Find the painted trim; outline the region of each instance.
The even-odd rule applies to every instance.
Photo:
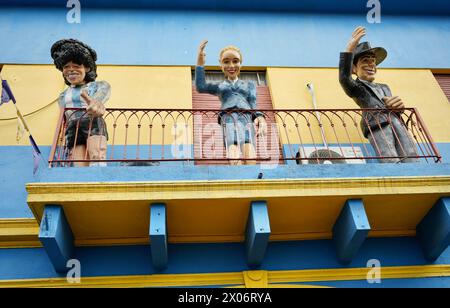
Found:
[[[411,196],[423,194],[438,197],[450,194],[450,176],[414,176],[408,177],[335,178],[319,179],[247,180],[199,181],[151,182],[107,182],[85,183],[31,183],[27,185],[29,206],[37,217],[40,208],[43,204],[76,201],[80,200],[81,195],[83,202],[125,200],[133,201],[140,200],[163,200],[167,202],[205,199],[214,200],[226,200],[232,198],[251,198],[257,200],[268,198],[285,197],[322,196],[326,197],[341,196],[348,198],[366,196],[389,196],[397,194],[402,194]],[[20,227],[14,231],[6,231],[12,224],[6,225],[8,220],[0,220],[0,247],[40,247],[37,237],[38,231],[35,220],[16,220]],[[244,234],[233,234],[175,234],[169,235],[169,243],[244,242]],[[76,239],[75,246],[143,245],[149,243],[148,238],[136,234],[136,237],[110,238],[97,239],[84,238]],[[323,230],[299,233],[295,232],[291,233],[285,231],[279,233],[273,229],[269,241],[313,240],[318,239],[332,239],[332,234]],[[376,229],[369,232],[369,237],[384,237],[415,236],[416,232],[411,227],[402,228]],[[6,234],[16,232],[12,238]]]
[[[268,282],[268,271],[262,270],[253,270],[251,271],[244,271],[242,272],[244,279],[244,283],[245,281],[244,287],[253,288],[267,288],[269,283]]]
[[[243,198],[287,197],[296,196],[348,196],[398,194],[441,193],[450,193],[450,176],[412,176],[408,177],[379,177],[357,178],[287,179],[277,180],[233,180],[211,181],[172,181],[150,182],[101,182],[79,183],[75,182],[69,183],[29,183],[25,185],[28,195],[27,201],[32,209],[32,203],[79,201],[81,193],[84,201],[148,200],[150,193],[153,200],[159,199],[166,200],[206,199]],[[199,191],[206,192],[199,195]]]
[[[366,280],[367,274],[371,268],[347,268],[343,269],[326,269],[304,270],[280,271],[251,271],[223,273],[193,274],[159,274],[153,275],[131,276],[87,277],[81,277],[81,284],[70,284],[63,278],[22,279],[14,280],[0,280],[0,288],[46,287],[90,287],[157,287],[170,286],[174,287],[193,286],[215,286],[219,285],[228,286],[243,286],[250,287],[255,285],[273,287],[273,284],[313,282],[334,281]],[[415,266],[381,267],[381,279],[421,278],[442,277],[450,277],[450,265],[428,265],[424,266]]]
[[[289,288],[330,288],[332,287],[316,285],[295,284],[269,284],[264,288],[284,288],[282,289]],[[245,285],[238,285],[236,286],[232,286],[227,288],[252,288]],[[260,287],[254,287],[257,288],[262,288]]]
[[[293,284],[269,284],[268,287],[271,288],[284,288],[282,289],[289,288],[330,288],[332,287],[325,286],[315,285]],[[243,289],[246,286],[242,286]]]
[[[14,219],[19,226],[16,231],[6,230],[5,226],[9,226],[8,221],[13,219],[0,219],[0,248],[42,248],[42,244],[38,239],[38,234],[39,228],[35,219]],[[186,243],[211,243],[240,242],[244,241],[244,235],[235,236],[215,235],[209,236],[169,236],[169,243],[173,244]],[[149,237],[143,237],[141,238],[105,239],[85,239],[75,240],[75,247],[125,245],[125,246],[134,245],[150,245]],[[288,234],[271,234],[269,242],[276,241],[295,241],[332,239],[332,232],[314,232],[316,233]],[[417,234],[415,230],[374,230],[369,232],[368,237],[372,238],[393,237],[413,237]],[[13,235],[5,236],[5,232],[14,233]]]
[[[0,219],[0,248],[28,248],[43,247],[38,238],[39,226],[35,219],[21,218],[16,219]]]
[[[366,279],[368,271],[372,268],[347,268],[345,269],[331,269],[287,271],[277,271],[269,272],[269,281],[272,283],[307,282],[330,281],[364,280]],[[381,279],[421,278],[442,277],[450,277],[450,265],[426,265],[424,266],[412,266],[382,267],[381,270]]]

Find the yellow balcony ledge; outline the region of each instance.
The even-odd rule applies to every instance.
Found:
[[[149,207],[151,203],[166,203],[167,209],[168,243],[234,242],[244,241],[245,229],[251,200],[267,200],[271,231],[270,241],[289,240],[332,239],[332,228],[346,200],[352,198],[359,198],[363,200],[367,215],[371,226],[369,237],[404,236],[414,236],[416,226],[439,198],[450,195],[450,176],[431,176],[429,177],[395,177],[251,180],[195,181],[153,182],[50,183],[33,183],[25,185],[28,192],[28,204],[39,224],[46,204],[60,204],[63,208],[75,238],[75,246],[93,245],[149,244]]]

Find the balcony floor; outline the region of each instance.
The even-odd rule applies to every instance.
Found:
[[[27,184],[29,207],[40,224],[45,204],[61,204],[75,237],[76,246],[93,245],[140,244],[149,243],[149,204],[156,202],[166,203],[169,243],[220,242],[239,242],[244,240],[246,222],[251,201],[267,200],[271,229],[270,241],[287,240],[330,239],[333,225],[347,199],[359,198],[363,200],[371,228],[370,237],[403,236],[414,236],[416,226],[440,197],[450,196],[450,175],[448,164],[424,165],[418,164],[389,165],[371,164],[380,168],[368,168],[364,166],[335,165],[321,166],[283,166],[273,170],[262,170],[255,166],[237,167],[192,167],[199,171],[188,180],[177,178],[169,180],[170,175],[186,176],[190,166],[164,173],[164,167],[87,168],[53,169],[40,182]],[[268,179],[246,179],[251,173],[263,172]],[[229,175],[238,170],[240,179],[227,179],[225,175],[214,171],[225,171]],[[86,180],[82,182],[68,181],[69,175],[73,179]],[[284,170],[285,178],[274,178]],[[159,174],[166,181],[154,181]],[[103,180],[115,172],[108,182]],[[73,176],[84,172],[85,176]]]

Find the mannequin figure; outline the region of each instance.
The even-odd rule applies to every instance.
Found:
[[[206,55],[205,48],[208,41],[205,40],[200,43],[196,68],[195,81],[197,91],[201,93],[208,93],[219,97],[222,111],[219,116],[219,123],[223,128],[224,142],[226,149],[230,164],[235,165],[241,164],[239,158],[252,159],[256,159],[256,136],[264,136],[267,131],[267,125],[263,112],[246,112],[241,110],[254,110],[257,108],[256,99],[256,87],[254,83],[240,80],[239,75],[243,58],[239,48],[232,46],[228,46],[222,49],[219,56],[220,65],[225,77],[224,81],[220,83],[207,83],[205,79],[205,73],[204,68]],[[245,160],[246,164],[256,164],[255,160]],[[233,109],[239,109],[242,111],[233,111]],[[257,131],[255,133],[255,127],[257,127]]]

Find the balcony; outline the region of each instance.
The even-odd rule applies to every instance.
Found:
[[[107,157],[103,160],[89,159],[87,147],[84,157],[76,159],[70,156],[65,137],[69,121],[75,122],[75,146],[81,119],[89,119],[85,111],[74,108],[68,108],[61,112],[49,160],[50,167],[64,167],[71,166],[75,163],[104,162],[111,166],[122,165],[156,165],[177,162],[186,162],[197,165],[208,164],[250,163],[269,164],[359,164],[377,162],[400,162],[415,159],[428,163],[441,161],[441,156],[416,108],[406,109],[401,113],[385,112],[375,109],[293,110],[258,110],[265,115],[268,126],[267,135],[255,137],[256,157],[232,159],[227,154],[223,136],[225,124],[220,125],[218,119],[234,112],[252,117],[257,110],[242,110],[232,111],[187,109],[183,110],[155,109],[108,109],[103,117],[108,131]],[[368,144],[361,130],[360,121],[367,124],[366,136],[371,136],[379,128],[391,125],[394,118],[409,132],[409,147],[414,148],[416,153],[408,153],[395,130],[393,130],[393,140],[398,145],[396,151],[386,151],[397,155],[383,155],[383,142],[387,138],[385,134],[381,134],[381,139],[374,139],[373,145]],[[91,136],[92,118],[90,120],[88,135]],[[75,120],[65,118],[68,112]],[[232,128],[243,124],[234,122]],[[382,123],[379,119],[383,117],[388,121]],[[369,123],[370,118],[374,118],[378,121]]]
[[[65,111],[78,112],[76,123],[85,115],[82,109],[66,109],[61,112],[49,160],[50,167],[38,182],[27,184],[28,204],[40,226],[40,238],[56,267],[63,271],[63,247],[94,245],[151,245],[153,266],[163,268],[167,263],[167,243],[246,242],[248,263],[253,266],[261,263],[266,244],[270,241],[333,239],[339,243],[339,260],[348,261],[366,237],[416,236],[426,243],[433,237],[449,203],[450,177],[440,168],[441,157],[417,110],[408,108],[401,113],[384,113],[388,124],[377,123],[369,125],[367,134],[372,134],[377,126],[388,125],[394,117],[406,128],[416,151],[415,155],[381,156],[378,144],[368,145],[359,123],[370,115],[379,115],[381,110],[263,110],[268,126],[267,134],[256,139],[256,157],[229,159],[223,139],[223,129],[218,120],[223,110],[108,109],[104,117],[108,133],[107,157],[103,160],[89,160],[87,148],[84,159],[73,159],[70,155],[65,137],[70,119],[65,117]],[[446,244],[438,237],[433,247],[424,248],[428,259],[433,259]],[[74,163],[95,162],[107,163],[107,167],[73,168]],[[410,159],[419,160],[414,164],[376,164],[385,158],[400,162]],[[55,225],[66,226],[51,236]],[[93,120],[89,121],[88,131],[90,135]],[[257,111],[232,111],[251,114]],[[229,165],[236,160],[242,165]],[[75,124],[75,135],[80,124]]]

